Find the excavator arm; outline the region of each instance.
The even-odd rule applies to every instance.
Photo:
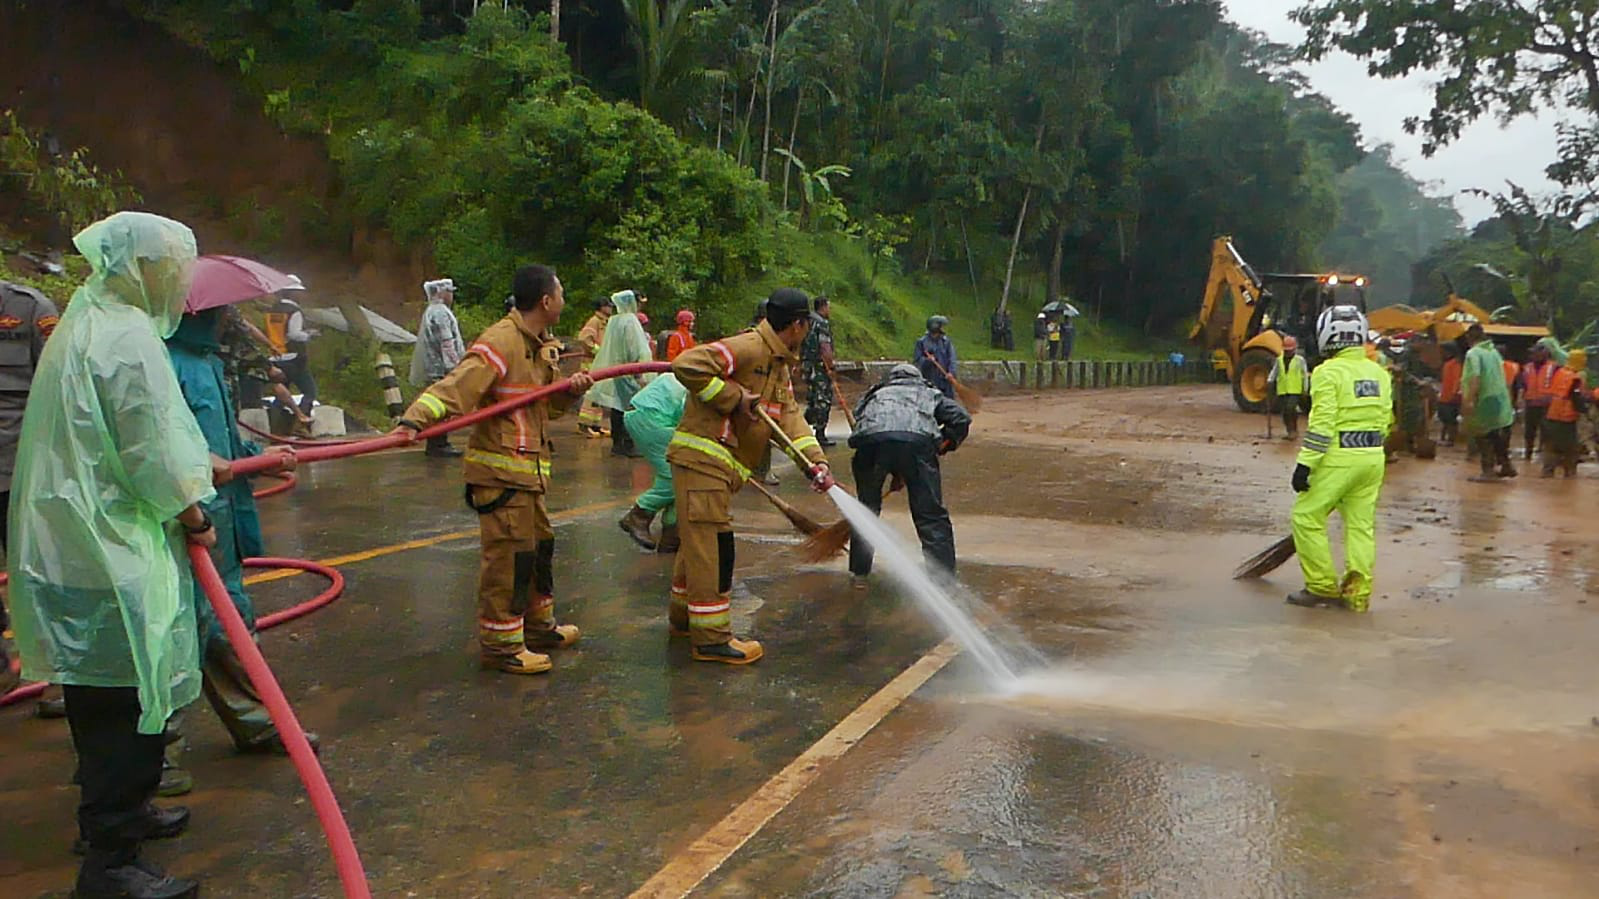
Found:
[[[1212,259],[1200,313],[1189,335],[1190,340],[1212,350],[1221,349],[1225,351],[1231,364],[1236,364],[1242,345],[1248,338],[1249,326],[1259,300],[1266,291],[1261,279],[1237,251],[1230,236],[1220,236],[1213,243]],[[1223,299],[1231,292],[1231,316],[1225,320],[1217,320],[1218,310],[1224,306]]]

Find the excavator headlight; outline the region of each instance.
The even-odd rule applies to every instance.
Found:
[[[1358,288],[1362,288],[1366,286],[1368,280],[1364,277],[1356,277],[1353,282],[1354,286]]]
[[[1331,275],[1327,277],[1326,282],[1329,286],[1338,286],[1340,282],[1339,276],[1335,275]]]

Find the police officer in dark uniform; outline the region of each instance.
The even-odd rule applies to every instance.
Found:
[[[59,320],[58,311],[51,301],[37,291],[19,284],[0,281],[0,505],[0,550],[8,546],[7,525],[12,477],[23,415],[37,362],[45,342]],[[0,694],[15,686],[15,678],[10,671],[9,657],[4,643],[0,641]],[[7,611],[0,600],[0,632],[9,626]]]

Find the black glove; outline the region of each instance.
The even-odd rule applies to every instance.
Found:
[[[1292,476],[1292,487],[1296,493],[1302,493],[1308,491],[1310,484],[1310,480],[1311,469],[1303,463],[1297,464]]]

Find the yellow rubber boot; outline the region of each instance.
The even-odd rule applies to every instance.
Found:
[[[735,665],[750,664],[760,659],[764,653],[760,642],[752,640],[742,640],[736,637],[723,644],[714,644],[702,646],[693,646],[692,657],[695,661],[716,662]]]
[[[547,672],[553,667],[548,655],[524,650],[514,655],[485,655],[481,657],[482,668],[520,675],[529,675]]]
[[[578,626],[567,624],[558,624],[548,630],[538,630],[528,629],[525,633],[525,642],[529,650],[539,650],[558,649],[570,647],[579,641],[581,634]]]

